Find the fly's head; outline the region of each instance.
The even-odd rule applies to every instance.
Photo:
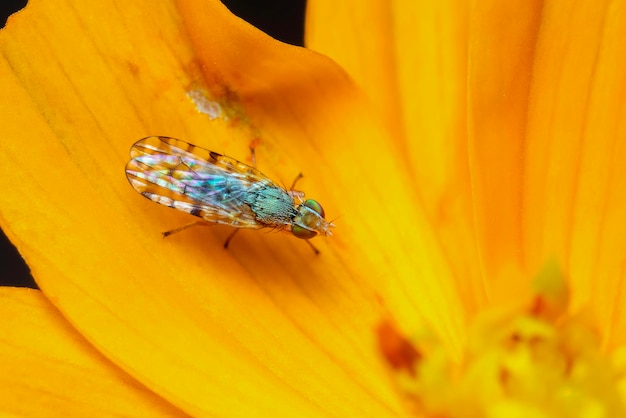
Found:
[[[310,239],[318,235],[327,236],[331,236],[332,234],[330,228],[335,226],[332,223],[325,220],[325,216],[324,209],[316,200],[308,199],[295,208],[297,213],[293,219],[292,232],[296,237],[303,239]]]

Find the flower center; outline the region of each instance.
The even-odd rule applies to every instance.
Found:
[[[551,267],[539,275],[535,281],[536,293],[531,303],[521,307],[485,311],[476,317],[470,326],[467,343],[462,361],[456,362],[449,357],[441,344],[423,338],[415,340],[403,336],[390,321],[385,321],[377,328],[379,348],[390,371],[392,380],[410,412],[416,416],[435,417],[625,417],[626,383],[624,361],[618,366],[617,357],[622,351],[608,353],[602,350],[599,335],[586,323],[583,315],[571,315],[567,313],[568,291],[565,281],[557,270]]]

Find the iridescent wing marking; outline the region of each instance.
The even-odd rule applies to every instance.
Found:
[[[256,219],[255,215],[244,201],[245,193],[254,185],[265,184],[271,187],[278,187],[258,170],[232,158],[204,149],[174,138],[152,136],[138,141],[131,148],[131,159],[126,167],[127,178],[135,190],[154,202],[200,217],[210,222],[219,223],[241,228],[259,228],[263,227]]]

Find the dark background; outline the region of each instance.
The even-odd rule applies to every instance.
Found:
[[[306,0],[221,0],[225,5],[236,15],[249,22],[273,37],[284,42],[296,45],[303,46],[303,36],[304,16]],[[30,275],[28,267],[22,259],[17,251],[4,234],[0,232],[0,285],[7,286],[22,286],[36,288],[36,284]],[[0,22],[3,28],[9,15],[22,8],[26,5],[26,1],[10,0],[0,0]],[[9,137],[2,140],[10,140]]]

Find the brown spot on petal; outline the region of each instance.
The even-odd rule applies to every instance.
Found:
[[[377,327],[377,334],[379,349],[387,362],[394,370],[405,370],[413,377],[415,377],[416,362],[421,359],[421,355],[411,342],[398,331],[390,321],[384,321]]]

